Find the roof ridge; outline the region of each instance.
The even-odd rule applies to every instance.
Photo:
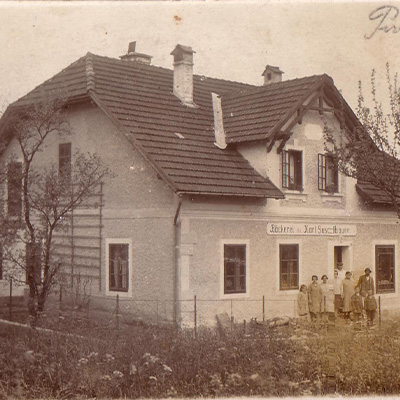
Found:
[[[329,75],[325,74],[321,74],[319,75],[312,75],[299,78],[295,78],[279,82],[275,82],[268,85],[256,86],[244,89],[230,91],[230,92],[222,96],[224,100],[241,95],[246,96],[246,95],[264,91],[269,90],[272,88],[275,89],[281,87],[290,83],[293,83],[297,81],[302,81],[314,79],[315,82],[319,79],[323,80],[324,79],[330,79],[333,83],[333,79]]]
[[[85,65],[86,71],[86,81],[87,79],[86,85],[87,91],[93,90],[94,92],[95,88],[95,75],[93,63],[93,54],[89,52],[85,55],[86,61]]]

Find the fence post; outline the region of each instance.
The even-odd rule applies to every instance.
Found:
[[[157,298],[156,301],[156,322],[158,326],[159,320],[159,303]]]
[[[230,302],[230,306],[231,310],[230,309],[231,319],[230,317],[231,321],[231,333],[233,330],[233,301],[231,298]]]
[[[9,316],[10,322],[12,319],[12,296],[13,286],[13,282],[12,278],[10,278],[10,282],[9,299]]]
[[[379,328],[381,328],[381,296],[378,297],[379,305]]]
[[[116,311],[115,309],[116,315],[116,328],[118,333],[119,329],[119,296],[117,293],[116,300]]]
[[[195,337],[197,340],[197,297],[198,296],[194,295],[194,329]]]
[[[263,324],[265,324],[265,295],[263,295],[262,302],[262,312]]]

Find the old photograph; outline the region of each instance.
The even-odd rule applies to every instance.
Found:
[[[0,1],[0,345],[0,398],[64,399],[266,397],[400,395],[400,84],[400,2],[223,1]]]

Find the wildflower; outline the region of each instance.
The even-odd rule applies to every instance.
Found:
[[[172,373],[172,367],[171,369],[168,365],[164,364],[163,363],[163,368],[166,373]]]
[[[101,377],[102,380],[107,381],[111,381],[111,377],[109,375],[105,375]]]
[[[24,357],[28,362],[33,362],[35,359],[34,351],[33,350],[29,350],[25,352]]]
[[[250,379],[254,381],[258,379],[259,377],[259,375],[257,374],[252,374],[250,377]]]
[[[107,362],[111,362],[115,360],[115,359],[111,354],[107,353],[105,356]]]
[[[82,358],[78,360],[78,367],[83,366],[81,365],[85,365],[87,364],[89,360],[86,358]]]
[[[117,378],[121,378],[125,375],[121,372],[116,370],[114,371],[113,372],[113,376]]]
[[[130,375],[135,375],[137,373],[137,369],[135,365],[132,363],[130,366]]]

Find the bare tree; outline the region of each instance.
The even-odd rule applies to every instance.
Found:
[[[102,164],[98,156],[94,154],[84,154],[77,152],[60,170],[60,166],[48,163],[42,164],[45,157],[44,151],[51,137],[58,135],[64,135],[70,133],[70,126],[67,121],[65,101],[57,99],[47,99],[34,105],[18,109],[12,116],[5,147],[14,139],[23,162],[17,164],[12,160],[3,168],[2,181],[7,182],[8,190],[12,192],[5,201],[8,207],[2,207],[0,214],[0,231],[4,258],[12,268],[8,273],[16,280],[20,279],[21,271],[25,271],[26,281],[29,287],[29,314],[35,318],[43,310],[51,288],[58,280],[61,267],[60,261],[54,255],[54,235],[58,232],[68,229],[71,211],[84,203],[98,187],[109,172]]]
[[[376,80],[376,70],[371,71],[371,87],[372,107],[367,107],[360,81],[359,88],[358,104],[356,111],[360,124],[353,126],[351,130],[345,125],[343,108],[338,114],[344,117],[340,124],[343,128],[339,137],[329,128],[325,126],[325,141],[328,151],[331,151],[338,162],[339,171],[347,176],[355,178],[359,183],[366,184],[370,187],[379,190],[382,202],[391,205],[400,219],[400,164],[399,160],[400,142],[400,90],[397,85],[397,74],[392,79],[389,64],[386,64],[386,80],[388,92],[388,99],[383,104],[379,99]]]

